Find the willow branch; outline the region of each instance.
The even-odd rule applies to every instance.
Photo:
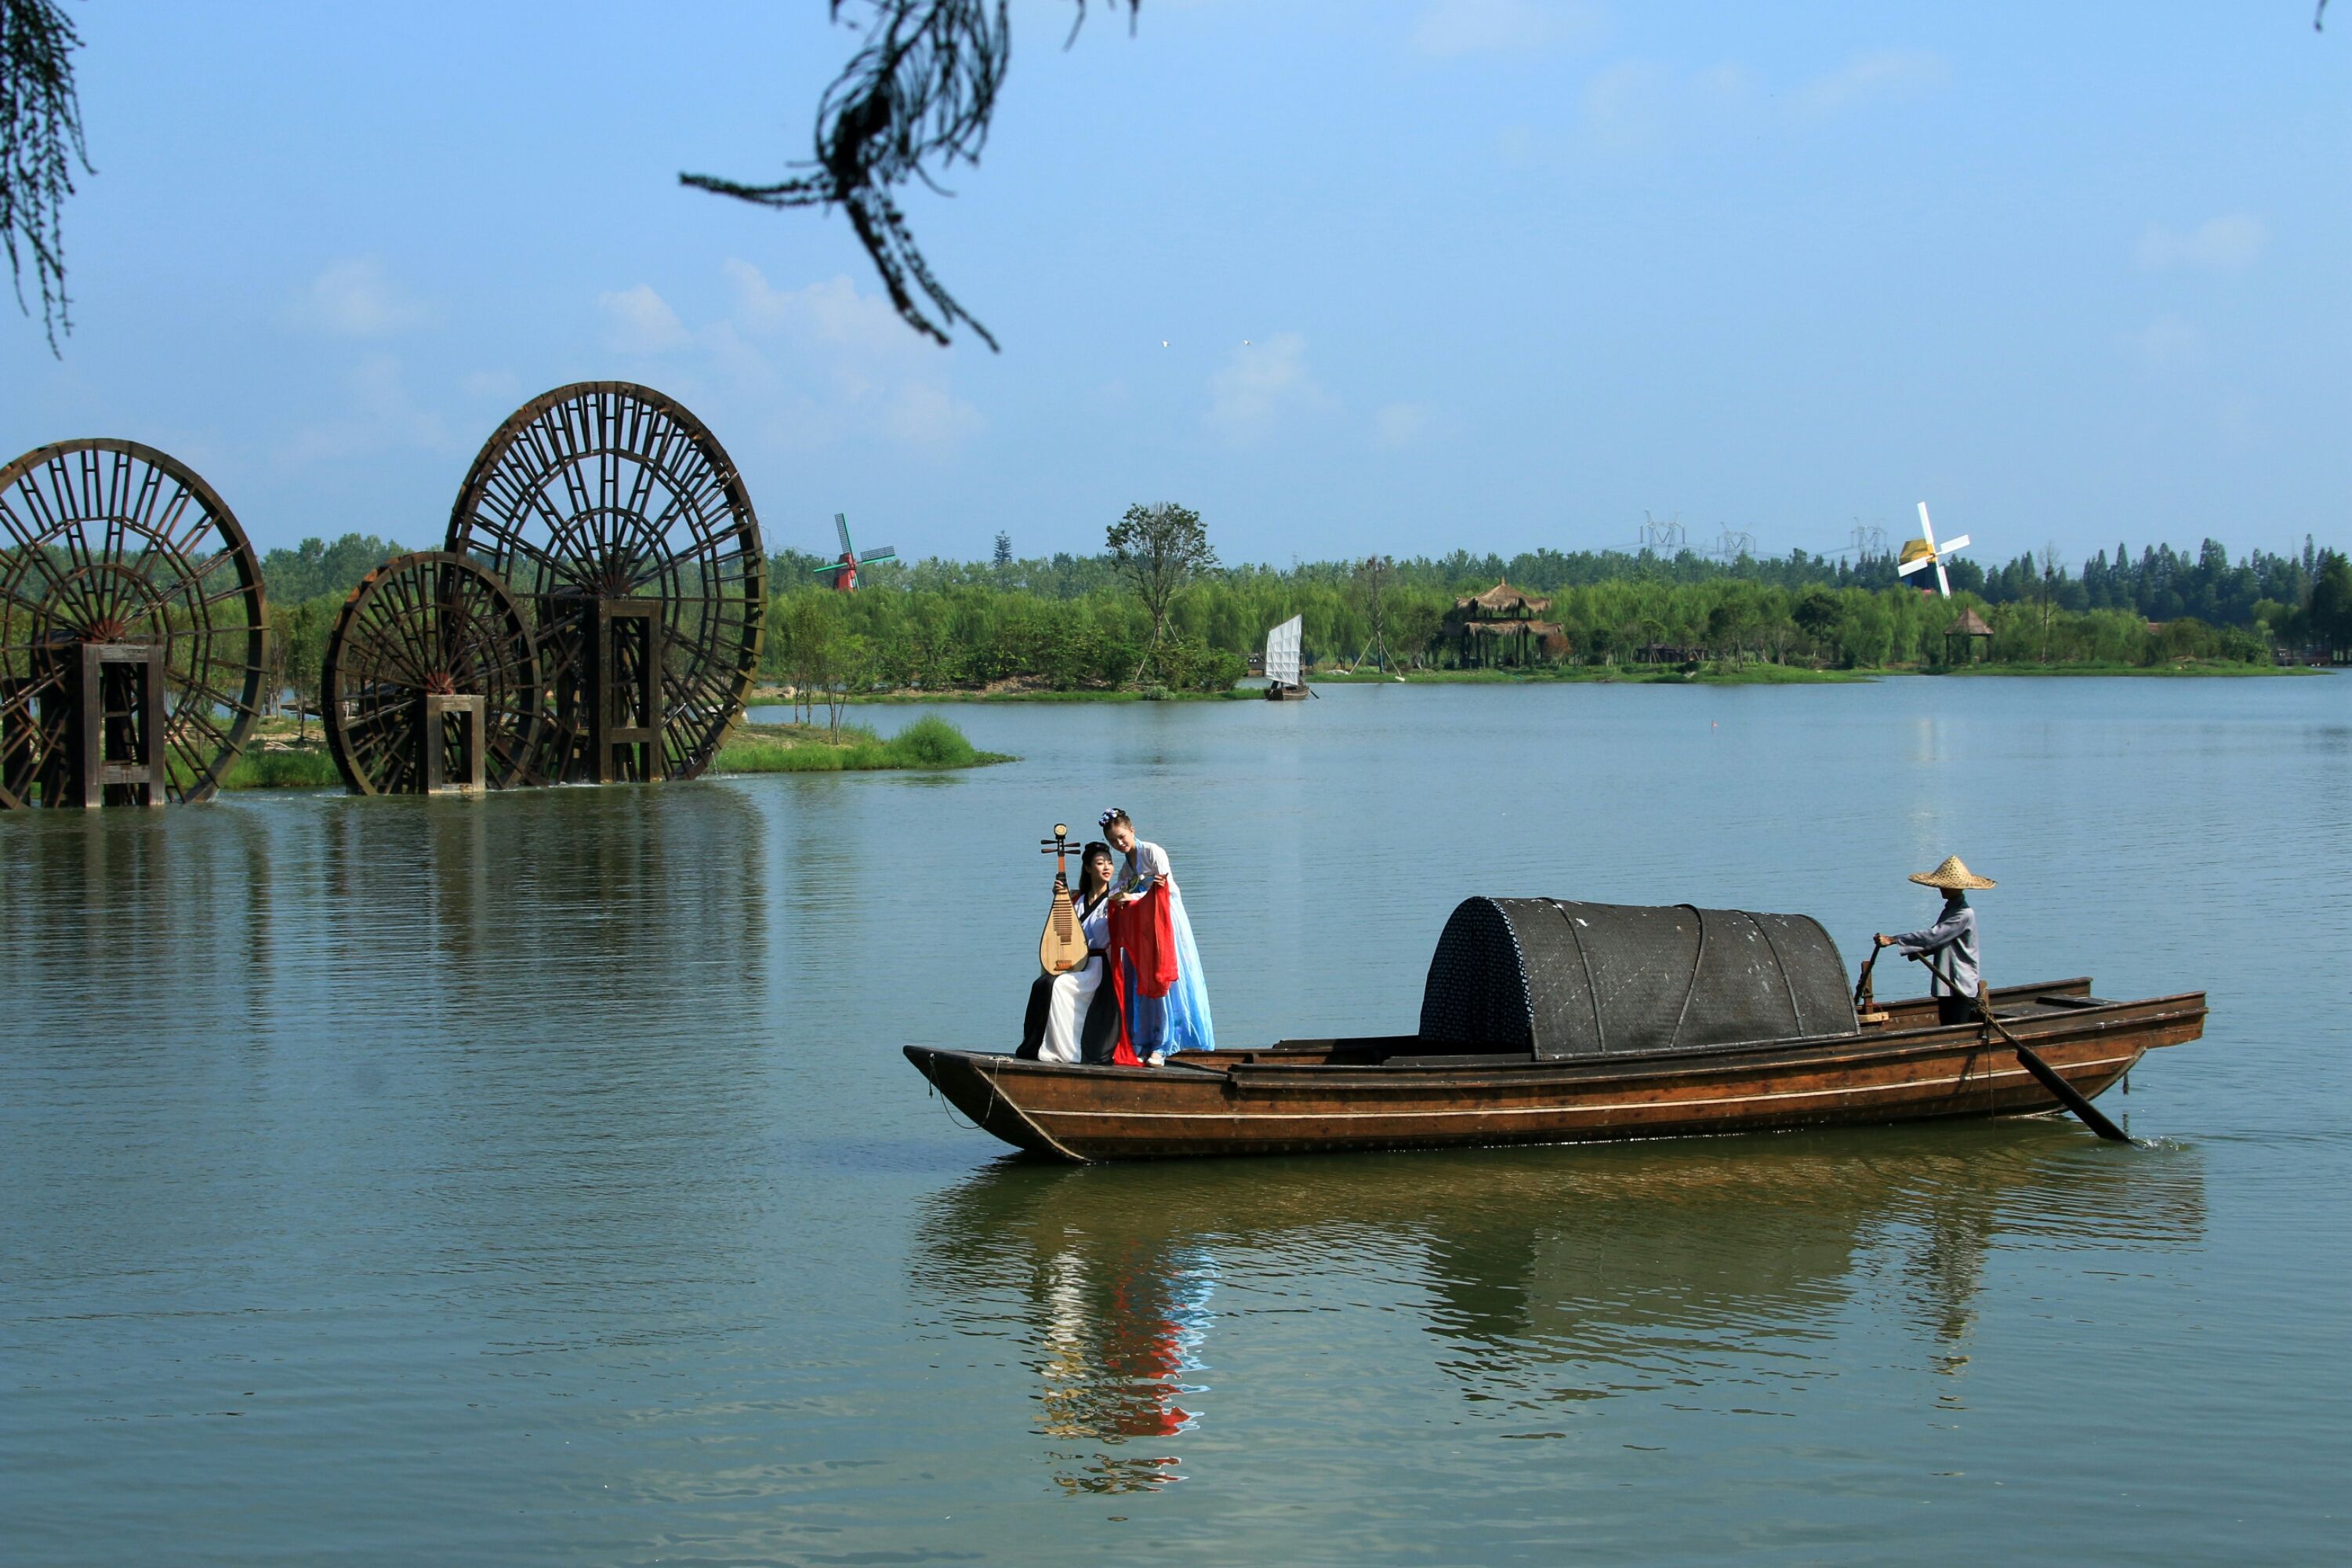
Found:
[[[945,194],[940,182],[958,163],[978,163],[1009,63],[1011,41],[1007,0],[862,0],[871,13],[861,47],[819,100],[813,160],[788,166],[803,172],[772,184],[753,184],[708,174],[680,174],[685,185],[774,208],[842,208],[901,318],[917,331],[944,345],[959,322],[996,350],[996,339],[945,288],[918,247],[895,190],[914,179]],[[1133,16],[1141,0],[1102,0],[1112,8],[1125,3]],[[832,14],[837,21],[849,0],[832,0]],[[1089,0],[1075,0],[1082,25]]]
[[[74,193],[73,164],[94,174],[89,163],[69,56],[82,43],[72,24],[54,0],[0,0],[0,249],[5,247],[20,310],[31,314],[25,289],[26,263],[29,260],[42,307],[42,319],[53,354],[58,353],[58,333],[70,331],[69,301],[65,287],[61,216],[63,203]]]

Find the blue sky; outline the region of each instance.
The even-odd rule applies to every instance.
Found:
[[[678,187],[680,169],[767,179],[805,151],[814,102],[856,42],[803,1],[739,5],[79,4],[81,94],[95,167],[66,215],[76,331],[54,362],[35,321],[0,317],[0,447],[120,434],[182,454],[215,483],[264,548],[354,530],[435,544],[472,453],[516,403],[568,380],[632,378],[670,390],[707,419],[743,468],[771,543],[827,549],[833,511],[903,552],[982,557],[1003,528],[1023,554],[1093,550],[1127,504],[1170,498],[1198,508],[1228,561],[1631,543],[1646,511],[1680,517],[1696,541],[1744,528],[1764,552],[1841,545],[1856,519],[1904,537],[1916,500],[1989,554],[2219,537],[2236,550],[2347,539],[2351,16],[2315,36],[2308,2],[1808,5],[1147,0],[1135,32],[1098,13],[1066,53],[1066,5],[1016,3],[1013,70],[984,163],[908,203],[935,267],[1004,346],[930,347],[897,323],[840,217],[771,213]]]

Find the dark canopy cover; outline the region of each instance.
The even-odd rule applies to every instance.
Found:
[[[1425,1041],[1506,1049],[1530,1048],[1537,1057],[1557,1058],[1858,1032],[1843,962],[1825,929],[1808,916],[1675,907],[1645,907],[1478,897],[1462,902],[1448,920],[1428,972],[1419,1032]]]

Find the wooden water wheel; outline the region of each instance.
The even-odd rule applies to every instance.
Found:
[[[534,607],[548,708],[532,771],[540,781],[691,778],[706,768],[748,696],[757,668],[766,607],[766,566],[756,517],[738,470],[715,437],[692,414],[661,393],[631,383],[594,382],[562,387],[532,400],[507,420],[478,454],[453,510],[446,549],[482,563]]]
[[[499,578],[471,559],[441,551],[398,556],[371,572],[353,590],[339,615],[325,653],[321,691],[328,746],[348,787],[360,794],[432,793],[445,788],[504,787],[531,781],[542,729],[542,674],[536,637],[527,610]]]
[[[218,788],[253,730],[265,690],[268,615],[258,562],[240,525],[215,492],[186,465],[155,448],[120,439],[81,439],[38,447],[0,468],[0,807],[202,801]]]

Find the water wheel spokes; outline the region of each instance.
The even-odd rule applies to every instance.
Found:
[[[446,548],[485,563],[534,605],[549,698],[540,770],[551,779],[687,778],[705,770],[747,698],[757,669],[766,607],[766,565],[756,516],[734,463],[701,421],[664,394],[634,384],[598,382],[557,388],[522,406],[494,434],[477,458],[454,509]]]
[[[371,572],[350,595],[329,637],[320,688],[329,749],[348,787],[360,794],[421,793],[451,782],[461,788],[476,771],[489,788],[546,782],[536,770],[542,728],[542,670],[529,612],[497,575],[473,560],[444,552],[421,552],[394,558]]]
[[[0,805],[27,803],[37,786],[42,804],[93,804],[138,796],[187,802],[208,798],[233,765],[257,720],[267,678],[267,608],[258,561],[236,520],[215,492],[187,466],[153,447],[117,439],[79,439],[37,448],[0,468]],[[131,748],[153,763],[133,763]]]

